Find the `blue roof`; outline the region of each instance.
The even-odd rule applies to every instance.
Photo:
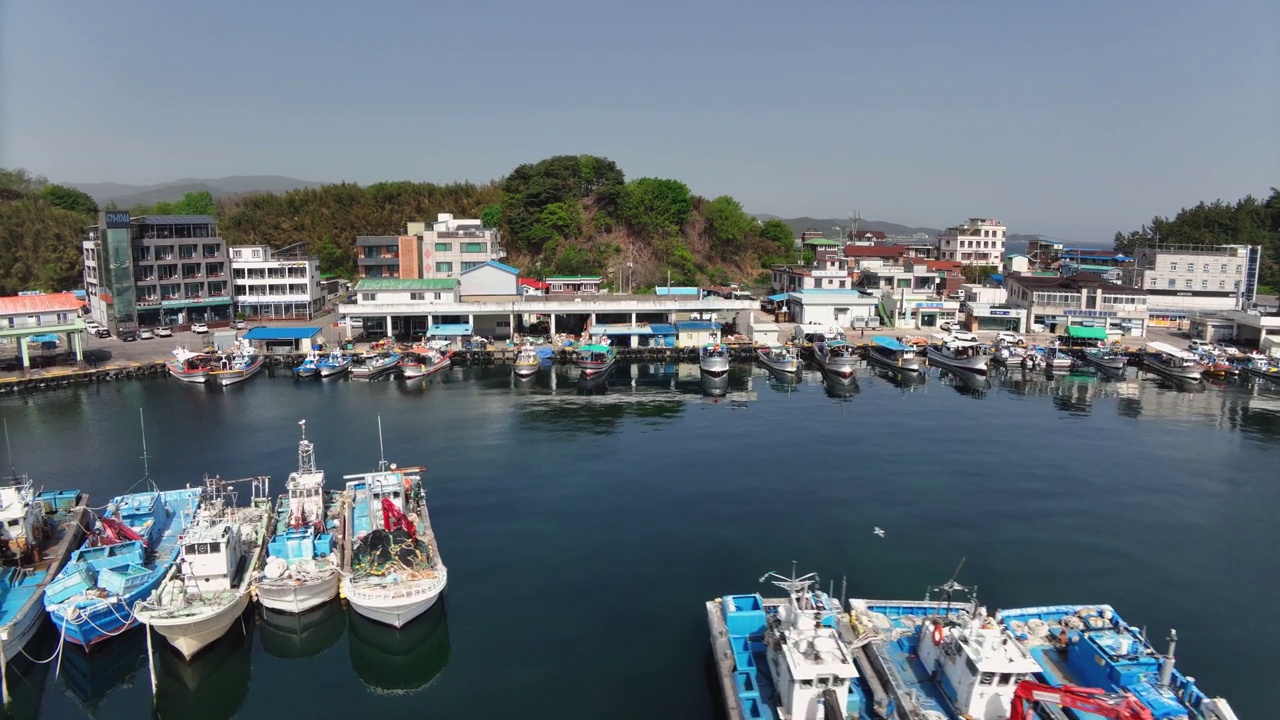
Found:
[[[670,324],[650,324],[649,327],[652,334],[657,335],[672,335],[676,334],[676,327]]]
[[[893,351],[903,351],[912,349],[894,338],[886,336],[875,336],[872,339],[875,344]]]
[[[426,335],[441,337],[450,337],[469,336],[473,334],[473,328],[472,324],[464,323],[458,324],[434,324],[429,327]]]
[[[1004,278],[1003,274],[994,274],[989,277],[992,281],[998,284],[1002,284]]]
[[[769,300],[775,302],[779,302],[784,300],[788,298],[788,293],[778,293],[780,294],[771,295],[766,298]]]
[[[481,264],[464,270],[459,274],[466,274],[487,266],[491,266],[512,274],[518,276],[520,271],[516,268],[506,265],[495,260],[491,260]]]
[[[258,327],[251,329],[242,335],[243,339],[266,341],[293,340],[309,339],[321,333],[322,327]]]
[[[682,331],[711,331],[720,329],[720,324],[712,321],[677,321],[674,325],[677,330]]]
[[[43,343],[50,342],[55,343],[59,342],[59,336],[55,334],[42,334],[28,337],[28,342]]]
[[[655,295],[701,295],[701,290],[697,287],[655,287]]]

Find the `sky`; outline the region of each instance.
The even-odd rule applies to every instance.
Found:
[[[485,181],[500,178],[517,165],[559,154],[591,153],[615,160],[629,177],[677,177],[702,196],[733,195],[751,212],[785,216],[846,217],[855,209],[865,218],[940,228],[976,216],[1000,219],[1015,233],[1038,233],[1078,241],[1097,241],[1203,200],[1261,195],[1280,183],[1280,3],[1275,0],[994,0],[737,0],[364,2],[225,0],[215,3],[0,0],[0,167],[25,167],[55,181],[153,183],[191,177],[274,174],[319,181]]]

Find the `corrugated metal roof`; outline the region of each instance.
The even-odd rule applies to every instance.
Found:
[[[131,223],[150,225],[193,225],[216,224],[216,220],[212,217],[207,215],[146,215],[132,218]]]
[[[676,329],[680,331],[711,331],[720,329],[720,324],[712,321],[678,321],[674,323]]]
[[[313,338],[322,331],[322,327],[315,327],[258,327],[248,330],[242,337],[249,340],[268,341],[297,340]]]
[[[86,303],[73,294],[68,292],[52,294],[0,297],[0,315],[15,315],[36,314],[49,312],[76,311]]]
[[[459,280],[451,278],[436,278],[420,279],[398,278],[366,278],[360,280],[355,287],[357,292],[372,291],[421,290],[452,290],[456,288]]]
[[[466,274],[487,266],[491,266],[512,274],[518,276],[520,271],[516,268],[504,264],[494,260],[491,260],[463,271],[459,274]]]

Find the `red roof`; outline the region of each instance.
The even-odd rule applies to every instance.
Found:
[[[0,315],[11,315],[38,314],[55,312],[78,311],[85,303],[70,292],[65,293],[0,297]]]
[[[529,278],[518,278],[518,285],[521,286],[535,288],[533,289],[545,290],[549,289],[549,283],[535,279]]]
[[[878,240],[883,240],[887,238],[887,234],[881,231],[861,230],[854,233],[854,238],[863,239],[870,238]]]
[[[909,247],[902,245],[874,245],[870,246],[846,245],[843,249],[845,257],[897,258],[902,258],[906,253]]]
[[[959,271],[962,265],[959,261],[954,261],[926,260],[924,264],[927,270],[932,271]]]

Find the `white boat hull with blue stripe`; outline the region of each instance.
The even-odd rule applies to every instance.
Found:
[[[904,373],[918,373],[921,369],[921,364],[914,347],[902,343],[894,338],[883,336],[875,336],[869,352],[869,359],[872,363],[895,372]]]

